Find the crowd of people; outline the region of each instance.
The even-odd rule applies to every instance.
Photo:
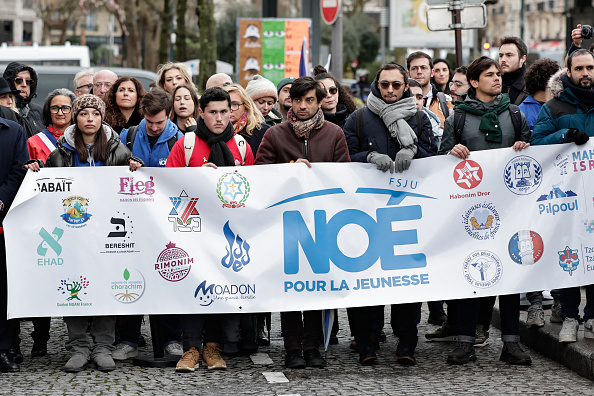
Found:
[[[466,160],[472,151],[510,147],[519,152],[533,144],[586,143],[594,133],[591,122],[594,99],[594,53],[581,47],[582,39],[579,27],[572,32],[573,43],[563,68],[550,59],[541,59],[526,68],[527,46],[517,37],[502,38],[498,61],[483,56],[453,70],[445,59],[435,59],[421,50],[408,55],[405,66],[390,62],[382,66],[370,84],[367,73],[358,73],[359,81],[351,90],[318,64],[310,77],[286,77],[276,85],[258,74],[243,88],[224,73],[211,76],[200,96],[184,64],[169,62],[159,67],[157,80],[148,92],[137,79],[108,71],[83,70],[74,77],[74,93],[62,87],[49,93],[42,108],[33,102],[39,78],[33,67],[13,61],[0,79],[0,133],[4,140],[0,154],[0,221],[4,217],[27,170],[38,171],[44,167],[81,167],[126,165],[133,171],[143,167],[217,167],[288,163],[340,162],[372,163],[382,172],[406,172],[415,159],[447,154]],[[227,369],[226,359],[251,354],[271,343],[265,328],[271,313],[159,315],[151,318],[160,329],[163,352],[179,356],[176,372],[193,372],[203,360],[208,369]],[[115,361],[134,358],[145,341],[141,333],[142,315],[64,317],[68,332],[67,349],[72,353],[63,370],[78,373],[92,361],[101,372],[115,370]],[[424,336],[429,341],[457,342],[446,358],[450,364],[464,364],[477,359],[474,347],[487,344],[495,297],[457,300],[429,302],[429,322],[440,327]],[[320,352],[322,337],[322,311],[281,312],[286,368],[324,367],[326,363]],[[384,341],[385,306],[348,307],[348,323],[353,339],[349,347],[358,353],[360,365],[376,365],[380,341]],[[581,319],[578,310],[581,297],[579,288],[551,291],[554,301],[551,322],[562,323],[559,342],[577,342],[577,329],[582,320],[586,338],[594,338],[593,286],[586,286],[588,302]],[[398,338],[395,359],[401,365],[415,365],[421,302],[391,305],[391,327]],[[18,371],[23,357],[20,347],[20,320],[6,320],[6,264],[4,236],[1,232],[0,371]],[[519,343],[520,294],[499,296],[503,347],[500,359],[510,364],[529,365],[532,360]],[[45,356],[51,332],[49,318],[33,318],[31,357]],[[528,292],[527,327],[544,327],[543,291]],[[337,343],[338,321],[330,334],[330,343]]]

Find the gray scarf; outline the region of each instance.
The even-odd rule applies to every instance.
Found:
[[[367,105],[371,112],[377,115],[381,118],[388,129],[392,138],[397,141],[401,148],[399,152],[406,151],[412,154],[411,159],[416,154],[418,149],[417,144],[417,137],[414,131],[406,121],[408,119],[416,114],[417,110],[414,98],[404,98],[394,103],[389,104],[378,98],[373,93],[369,93]],[[418,128],[423,126],[417,126]]]

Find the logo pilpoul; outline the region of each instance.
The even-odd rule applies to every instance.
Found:
[[[183,189],[179,196],[169,198],[173,206],[169,214],[168,220],[173,224],[173,231],[188,232],[192,231],[197,232],[201,232],[201,219],[198,211],[196,207],[199,198],[190,198]]]
[[[226,248],[227,253],[220,262],[225,268],[232,268],[234,272],[239,272],[246,265],[250,263],[250,258],[249,254],[250,246],[247,241],[242,238],[238,235],[234,234],[229,225],[229,221],[227,221],[223,227],[223,232],[227,241],[228,245]]]
[[[89,221],[92,215],[88,213],[89,199],[79,196],[70,196],[62,201],[64,214],[61,215],[62,219],[66,222],[69,227],[78,228],[86,226],[85,222]]]
[[[220,177],[217,183],[217,195],[223,204],[223,208],[235,208],[244,207],[250,193],[250,185],[247,179],[242,175],[236,171],[231,173],[227,173]]]
[[[160,252],[155,265],[155,270],[166,280],[173,282],[182,281],[189,273],[194,259],[187,254],[182,248],[176,247],[175,243],[170,242],[166,245],[166,249]]]
[[[543,256],[544,246],[541,236],[536,232],[528,230],[522,230],[514,234],[510,240],[508,246],[509,255],[513,261],[521,265],[531,265],[536,263]]]
[[[81,296],[85,296],[88,294],[85,290],[90,284],[89,280],[81,275],[73,280],[69,278],[60,280],[60,285],[57,290],[59,292],[63,295],[68,295],[65,301],[71,301],[76,300],[82,303]]]
[[[42,257],[38,258],[38,266],[63,265],[64,261],[60,256],[62,251],[62,246],[58,243],[64,234],[64,230],[57,227],[54,228],[51,234],[43,227],[39,230],[39,235],[42,239],[37,248],[37,254]],[[58,257],[53,257],[52,251]]]
[[[126,268],[122,274],[122,279],[117,281],[112,281],[110,287],[112,296],[119,302],[124,303],[132,303],[141,298],[145,290],[145,280],[141,272],[134,269],[130,271]]]
[[[527,195],[532,193],[538,189],[542,180],[542,169],[539,163],[531,157],[522,155],[514,158],[507,163],[504,172],[504,182],[508,189],[515,194],[520,195]]]
[[[481,240],[493,239],[500,227],[500,216],[492,203],[485,202],[474,205],[463,214],[463,223],[467,234],[476,239]]]
[[[492,252],[484,250],[480,250],[472,253],[464,259],[463,268],[463,274],[466,281],[476,288],[489,288],[496,284],[502,277],[503,268],[502,263],[498,256]]]
[[[483,172],[481,166],[477,162],[470,160],[466,160],[461,162],[455,167],[453,175],[455,181],[458,186],[464,189],[472,189],[478,186],[481,182],[483,178]]]
[[[558,251],[559,259],[559,264],[564,271],[569,272],[570,277],[573,271],[577,270],[579,263],[578,250],[573,250],[566,246],[564,250]]]

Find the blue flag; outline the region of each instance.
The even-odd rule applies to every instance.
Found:
[[[300,58],[299,73],[299,77],[307,76],[308,74],[308,61],[306,43],[306,38],[304,35],[303,39],[302,48]]]

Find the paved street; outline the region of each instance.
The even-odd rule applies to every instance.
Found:
[[[319,395],[472,394],[495,394],[499,395],[522,394],[563,394],[582,395],[594,393],[594,384],[589,380],[579,376],[561,365],[530,350],[533,361],[532,367],[511,366],[498,360],[502,344],[497,329],[491,328],[490,344],[477,350],[478,361],[464,366],[450,366],[445,363],[446,354],[452,344],[425,342],[424,333],[436,327],[425,323],[427,312],[424,308],[417,354],[418,365],[411,367],[398,366],[393,359],[396,343],[388,324],[384,328],[388,336],[379,353],[379,364],[374,367],[362,367],[357,362],[357,354],[349,351],[350,338],[345,310],[340,310],[339,344],[330,347],[328,354],[328,366],[324,369],[289,370],[283,367],[284,355],[280,333],[280,315],[273,313],[272,346],[259,349],[273,360],[273,365],[255,365],[249,357],[227,359],[228,371],[208,371],[203,365],[195,373],[177,374],[173,368],[159,369],[137,367],[128,362],[118,362],[116,372],[102,373],[91,367],[78,374],[67,374],[61,369],[69,357],[63,346],[66,340],[66,328],[60,318],[54,318],[48,356],[32,360],[30,356],[31,340],[28,335],[33,328],[30,322],[22,322],[22,349],[25,356],[20,373],[0,374],[1,382],[0,394],[27,395],[70,395],[91,394],[110,395],[114,394],[131,395],[142,394],[253,395]],[[269,383],[263,373],[283,373],[288,383]],[[152,351],[147,323],[142,329],[150,343],[140,351],[148,354]],[[390,315],[386,312],[387,322]]]

